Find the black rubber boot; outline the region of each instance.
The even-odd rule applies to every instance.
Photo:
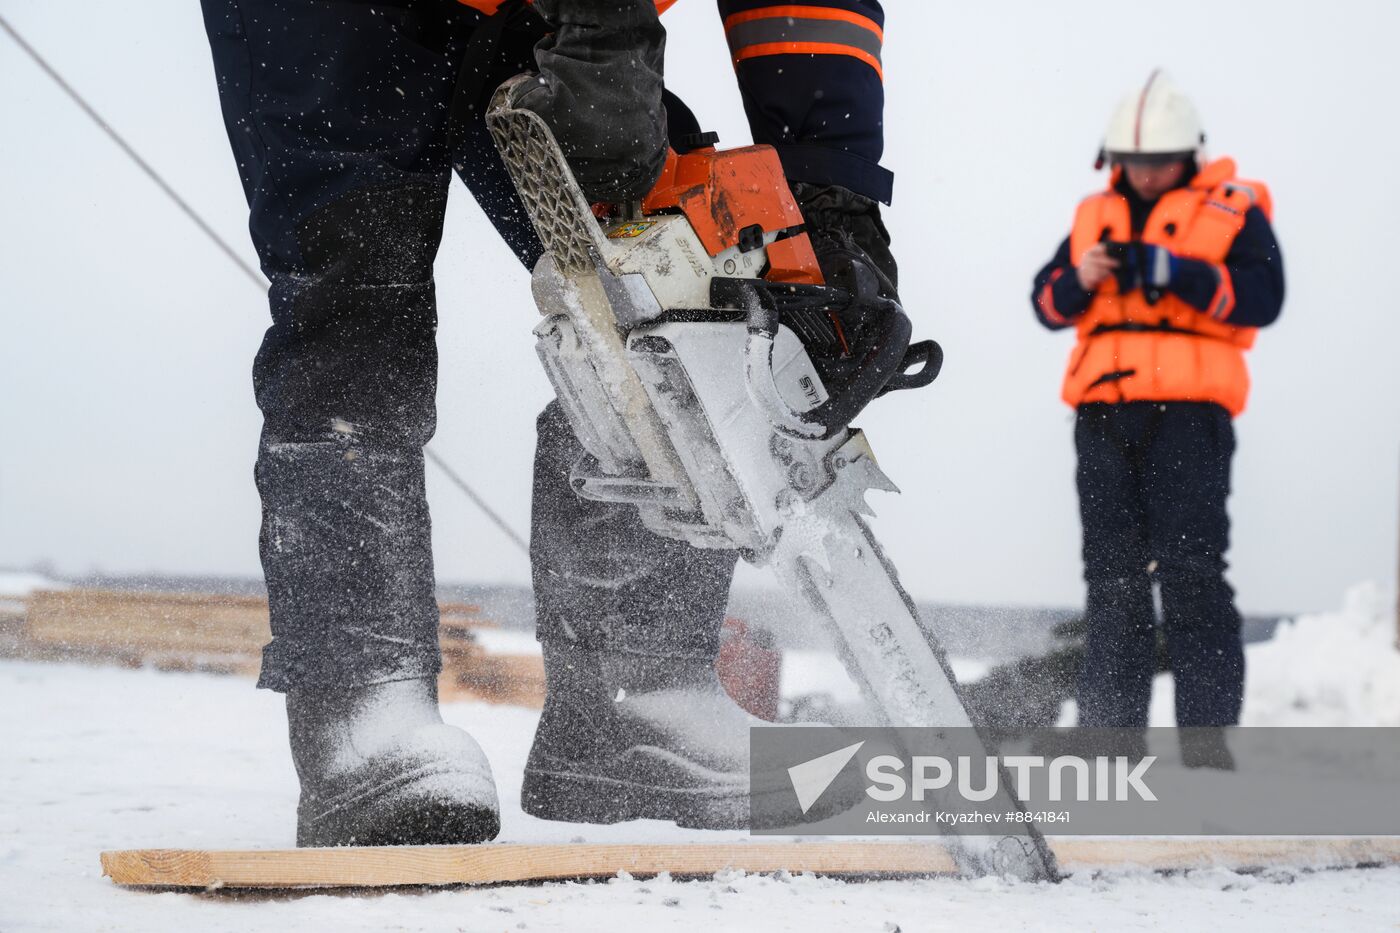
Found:
[[[748,821],[748,726],[762,723],[742,710],[724,693],[710,663],[673,660],[675,678],[659,678],[650,670],[641,679],[627,676],[662,661],[642,658],[635,665],[608,654],[548,641],[543,645],[547,684],[546,702],[525,770],[521,804],[526,812],[547,820],[608,824],[633,819],[660,819],[695,828],[743,828]]]
[[[606,824],[635,819],[659,819],[689,828],[736,829],[750,826],[750,778],[749,729],[769,724],[741,709],[723,689],[711,660],[660,658],[590,650],[560,642],[543,642],[548,696],[526,766],[522,791],[522,808],[539,819]],[[786,826],[812,822],[849,808],[855,801],[853,794],[828,792],[820,812],[799,813],[786,803],[794,793],[786,772],[759,776],[753,792],[762,796],[753,809]]]
[[[339,690],[293,691],[286,696],[292,755],[301,782],[297,846],[474,844],[494,839],[500,827],[496,790],[487,758],[470,734],[443,723],[438,709],[435,680],[428,677]]]
[[[1226,741],[1226,732],[1224,728],[1216,727],[1184,727],[1178,730],[1179,744],[1183,765],[1188,768],[1208,768],[1229,771],[1235,770],[1235,761]]]

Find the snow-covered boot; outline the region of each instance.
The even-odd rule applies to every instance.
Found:
[[[297,846],[470,844],[488,841],[498,835],[500,823],[496,790],[488,762],[474,739],[462,730],[442,723],[434,679],[424,678],[336,690],[295,690],[286,695],[292,755],[301,783],[297,837]]]
[[[750,812],[749,728],[767,724],[739,707],[722,688],[711,659],[661,658],[589,650],[561,642],[544,642],[547,699],[526,766],[521,803],[526,812],[543,819],[604,824],[634,819],[664,819],[689,828],[723,829],[748,827]],[[759,776],[756,794],[792,794],[784,772]],[[847,808],[854,801],[828,793],[829,807]],[[820,818],[822,814],[781,814],[795,822]],[[777,805],[755,805],[755,812],[781,813]]]
[[[630,658],[559,643],[543,644],[548,694],[526,767],[521,801],[525,811],[540,818],[571,822],[610,823],[639,818],[667,820],[695,828],[739,828],[748,824],[748,727],[762,723],[742,710],[724,693],[710,663],[695,660]]]

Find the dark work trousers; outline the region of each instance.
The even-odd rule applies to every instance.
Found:
[[[1239,618],[1225,574],[1229,529],[1226,507],[1235,437],[1229,413],[1217,404],[1184,402],[1139,402],[1122,404],[1091,404],[1079,406],[1075,433],[1087,593],[1085,650],[1077,684],[1080,726],[1145,727],[1153,678],[1157,668],[1156,631],[1152,583],[1159,583],[1169,661],[1174,678],[1177,724],[1184,727],[1236,725],[1242,704],[1244,665]]]
[[[422,449],[434,433],[437,354],[433,269],[453,166],[527,269],[542,251],[477,110],[454,148],[447,142],[448,109],[462,61],[480,15],[453,0],[369,3],[352,0],[203,0],[225,121],[251,209],[250,231],[269,279],[272,323],[254,362],[254,392],[265,419],[255,473],[263,505],[261,555],[269,593],[273,639],[264,652],[260,686],[280,691],[352,686],[435,675],[441,667]],[[647,533],[632,510],[578,501],[565,483],[567,470],[581,450],[553,404],[539,419],[531,546],[541,638],[588,638],[596,643],[663,656],[714,654],[736,556],[694,550]],[[530,66],[539,21],[524,17],[505,32],[498,61],[488,63],[487,89]]]

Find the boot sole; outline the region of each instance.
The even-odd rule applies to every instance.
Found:
[[[298,833],[297,847],[461,845],[468,845],[489,842],[499,834],[500,822],[497,812],[485,808],[460,806],[433,801],[406,801],[383,812],[373,825],[361,828],[333,826],[318,826]]]
[[[425,845],[463,845],[487,842],[495,838],[500,832],[499,812],[495,806],[428,792],[424,785],[440,775],[428,768],[402,777],[397,780],[361,793],[312,819],[298,819],[297,847]]]
[[[665,788],[597,776],[583,775],[526,768],[520,801],[525,812],[540,819],[562,822],[608,824],[638,819],[653,819],[673,822],[684,828],[719,830],[747,828],[749,820],[749,801],[747,793],[739,795]]]

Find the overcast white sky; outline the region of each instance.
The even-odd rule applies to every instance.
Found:
[[[885,399],[861,420],[903,497],[877,497],[878,531],[916,596],[949,601],[1073,605],[1082,599],[1070,415],[1057,392],[1071,337],[1042,331],[1028,309],[1029,278],[1065,234],[1077,199],[1103,183],[1090,164],[1112,104],[1160,63],[1198,100],[1216,154],[1236,155],[1243,174],[1270,182],[1290,281],[1284,316],[1250,355],[1256,384],[1249,411],[1237,422],[1232,575],[1246,611],[1334,606],[1345,586],[1364,579],[1394,579],[1400,475],[1400,308],[1397,298],[1400,133],[1394,121],[1400,5],[1387,1],[1136,4],[889,0],[886,56],[888,165],[897,172],[895,208],[887,214],[903,269],[902,292],[921,332],[945,344],[945,374],[932,390]],[[255,575],[258,509],[251,471],[259,424],[248,373],[267,313],[259,294],[3,36],[0,40],[0,567],[49,561],[60,570]],[[244,203],[224,134],[197,2],[144,0],[139,4],[0,0],[0,10],[250,259]],[[550,394],[533,352],[527,279],[463,191],[455,192],[438,266],[442,362],[438,449],[520,529],[527,527],[533,416]],[[748,141],[717,17],[710,0],[685,0],[670,13],[670,81],[729,146]],[[528,580],[526,560],[430,470],[439,576],[446,580]]]

